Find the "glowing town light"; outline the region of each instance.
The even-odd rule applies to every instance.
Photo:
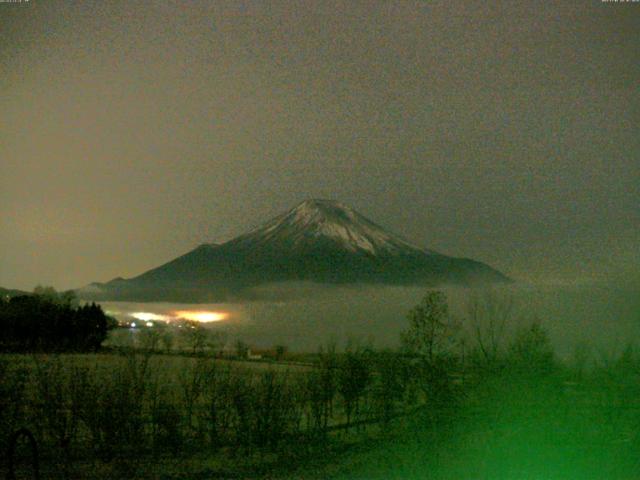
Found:
[[[155,320],[156,321],[160,320],[161,321],[165,321],[170,319],[170,317],[149,312],[134,312],[129,315],[136,319],[147,322]]]
[[[208,322],[215,322],[223,320],[228,318],[228,313],[223,312],[201,311],[195,311],[183,310],[173,312],[176,317],[181,319],[188,320],[205,323]]]
[[[151,321],[147,321],[149,322],[146,322],[146,326],[149,327],[153,327],[153,323]]]
[[[136,323],[135,322],[131,322],[131,328],[135,328],[136,327]]]

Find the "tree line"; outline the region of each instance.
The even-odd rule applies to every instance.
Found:
[[[50,287],[37,287],[32,294],[0,298],[0,350],[8,352],[57,351],[71,351],[84,352],[97,350],[106,338],[109,330],[115,327],[115,320],[107,316],[99,305],[95,303],[80,305],[73,291],[59,293]]]

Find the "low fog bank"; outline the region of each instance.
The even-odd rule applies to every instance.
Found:
[[[257,348],[267,348],[277,345],[286,345],[291,351],[308,352],[317,350],[320,345],[334,342],[340,347],[353,340],[371,344],[377,347],[398,347],[400,333],[407,325],[406,313],[419,302],[427,289],[416,287],[377,286],[327,286],[302,283],[274,285],[257,289],[253,292],[257,301],[228,304],[191,304],[103,302],[104,308],[122,320],[131,312],[151,312],[161,315],[178,310],[208,310],[229,312],[228,320],[208,324],[209,328],[224,332],[230,344],[239,339]],[[640,340],[640,282],[622,280],[607,283],[541,284],[517,284],[495,287],[489,290],[454,287],[440,288],[447,294],[452,314],[459,320],[466,335],[470,335],[475,325],[470,319],[469,310],[475,299],[481,302],[490,299],[491,304],[510,313],[503,335],[507,341],[518,328],[537,320],[548,330],[557,353],[563,357],[570,357],[578,345],[587,345],[596,356],[622,352],[627,344]],[[486,321],[482,317],[476,323]]]
[[[621,281],[608,283],[516,284],[494,287],[490,289],[451,287],[440,288],[447,294],[452,314],[460,321],[464,333],[471,336],[474,327],[469,310],[474,301],[486,302],[488,297],[495,307],[505,310],[511,304],[504,334],[507,339],[519,328],[538,320],[548,330],[557,353],[562,356],[571,356],[577,344],[587,344],[597,354],[619,352],[629,343],[640,339],[640,284]],[[243,327],[248,339],[257,342],[269,338],[271,342],[289,345],[293,349],[309,350],[317,348],[318,344],[335,340],[340,346],[350,339],[357,339],[381,347],[394,347],[398,345],[400,332],[407,327],[406,313],[419,302],[427,289],[414,287],[367,286],[351,287],[313,287],[309,285],[298,285],[291,288],[305,294],[281,303],[253,303],[246,306],[250,320]],[[485,322],[487,318],[479,318],[479,323]]]

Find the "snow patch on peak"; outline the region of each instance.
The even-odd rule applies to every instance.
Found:
[[[372,255],[387,254],[405,254],[426,253],[425,251],[387,232],[379,226],[340,202],[329,200],[312,199],[304,201],[285,214],[275,218],[263,226],[237,239],[240,243],[261,244],[272,244],[281,243],[297,248],[308,249],[319,241],[329,241],[337,247],[354,252],[362,251]]]
[[[300,204],[290,211],[290,214],[294,216],[300,221],[320,221],[330,219],[338,220],[339,219],[353,221],[357,221],[357,213],[346,205],[335,201],[314,199],[305,201]]]

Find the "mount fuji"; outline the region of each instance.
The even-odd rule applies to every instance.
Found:
[[[118,278],[106,283],[94,283],[77,291],[84,298],[138,301],[222,301],[248,294],[251,288],[264,284],[297,281],[336,284],[352,284],[356,283],[434,286],[444,284],[468,284],[508,282],[508,278],[488,265],[467,258],[456,258],[418,247],[389,232],[344,204],[335,201],[314,199],[302,202],[291,210],[269,221],[259,228],[221,244],[204,244],[169,262],[130,279]]]

